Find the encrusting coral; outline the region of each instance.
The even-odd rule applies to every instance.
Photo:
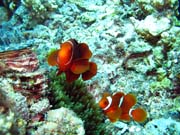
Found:
[[[1,104],[7,108],[10,108],[11,110],[11,111],[15,112],[15,116],[17,117],[17,116],[22,118],[26,120],[30,119],[29,118],[29,112],[27,103],[26,99],[27,101],[26,97],[25,97],[20,93],[15,93],[12,86],[8,81],[8,80],[1,78],[0,79],[1,83],[0,84],[0,92],[1,96],[0,98]]]
[[[66,107],[72,109],[84,122],[84,124],[86,135],[99,135],[97,134],[109,135],[108,131],[106,131],[106,124],[104,124],[104,117],[100,109],[96,103],[93,97],[90,93],[88,93],[87,89],[84,83],[80,80],[78,80],[70,84],[65,81],[65,76],[63,75],[59,76],[55,76],[55,72],[51,72],[49,77],[51,81],[50,84],[50,94],[49,92],[50,103],[54,105],[53,108]]]

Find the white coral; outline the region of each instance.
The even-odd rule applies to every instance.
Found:
[[[43,122],[43,125],[38,127],[37,132],[36,130],[35,135],[48,135],[55,134],[62,135],[66,134],[79,135],[83,135],[85,134],[85,130],[84,129],[82,120],[76,116],[76,114],[72,111],[66,108],[62,107],[62,108],[54,110],[51,110],[47,112],[46,120],[47,121]]]
[[[130,18],[132,23],[133,23],[134,26],[136,31],[145,37],[146,37],[146,35],[158,36],[163,32],[169,30],[171,27],[171,22],[168,18],[164,17],[162,17],[158,18],[152,15],[147,16],[144,20],[140,20],[142,21],[137,20],[133,17]]]
[[[14,112],[15,112],[16,116],[19,116],[26,120],[30,119],[29,118],[29,111],[26,99],[27,98],[20,93],[16,93],[13,91],[13,87],[10,84],[7,79],[4,79],[0,78],[1,83],[0,84],[0,93],[2,96],[1,98],[0,96],[0,101],[1,99],[3,103]]]
[[[46,98],[44,98],[42,99],[36,103],[35,103],[30,107],[30,111],[36,114],[40,113],[44,113],[46,111],[50,108],[50,104],[48,99]]]

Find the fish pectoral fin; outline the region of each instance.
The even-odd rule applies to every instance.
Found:
[[[51,66],[56,66],[58,64],[57,61],[58,51],[60,50],[55,50],[51,52],[50,53],[47,58],[48,64]]]
[[[88,59],[76,59],[78,60],[74,60],[71,67],[71,71],[75,74],[80,74],[86,72],[88,69],[89,71],[89,64]]]
[[[146,120],[147,116],[147,114],[145,110],[141,108],[137,108],[137,109],[131,111],[132,118],[136,121],[139,122],[144,122]]]
[[[97,71],[97,67],[96,63],[92,62],[89,62],[89,70],[82,74],[82,78],[84,81],[87,80],[91,79],[92,77],[96,75]]]
[[[92,55],[92,53],[89,48],[87,44],[83,43],[79,43],[80,46],[79,47],[80,54],[81,58],[86,59],[90,59],[90,58]]]

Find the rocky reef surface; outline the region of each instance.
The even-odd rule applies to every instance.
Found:
[[[104,92],[107,91],[111,93],[119,91],[134,93],[137,97],[139,105],[146,109],[148,116],[147,121],[141,124],[132,121],[127,123],[119,121],[115,123],[105,120],[108,126],[106,127],[113,135],[122,134],[126,135],[133,134],[146,135],[152,133],[153,135],[166,134],[179,135],[180,111],[180,38],[180,20],[178,20],[178,0],[91,0],[65,0],[4,0],[0,2],[0,107],[0,134],[36,134],[41,135],[48,134],[71,134],[76,135],[85,134],[84,126],[82,120],[73,112],[69,109],[63,108],[51,110],[52,104],[50,104],[48,94],[49,90],[48,83],[48,77],[49,71],[55,69],[48,66],[46,60],[46,56],[51,49],[58,48],[59,44],[69,39],[74,38],[80,42],[84,42],[88,44],[93,54],[92,58],[98,65],[98,74],[90,80],[85,82],[88,91],[93,95],[97,103]],[[58,113],[60,122],[54,122],[55,117],[48,116],[52,113]],[[62,118],[63,113],[68,113],[67,119]]]

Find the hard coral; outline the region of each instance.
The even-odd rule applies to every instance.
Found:
[[[15,112],[16,117],[18,116],[26,120],[30,119],[29,118],[29,113],[28,106],[26,101],[26,97],[25,97],[20,93],[16,93],[13,91],[13,87],[11,85],[8,81],[9,80],[5,79],[0,78],[0,96],[1,94],[0,98],[1,104],[7,108],[8,108],[12,111]]]
[[[132,23],[133,24],[135,29],[138,34],[139,34],[147,40],[152,39],[154,40],[162,35],[160,34],[162,33],[169,30],[170,29],[172,25],[170,19],[169,19],[165,17],[161,17],[159,18],[154,16],[154,15],[151,15],[147,16],[144,20],[138,21],[140,20],[137,20],[133,17],[130,18]]]
[[[42,20],[46,18],[49,14],[51,12],[57,9],[58,7],[57,2],[54,0],[44,0],[46,1],[42,0],[22,0],[22,5],[28,8],[31,12],[31,14],[29,14],[33,17],[31,18],[37,18],[38,20]]]
[[[35,135],[40,135],[44,134],[48,135],[52,134],[65,135],[65,134],[70,135],[84,135],[85,133],[83,125],[83,121],[79,118],[78,118],[74,112],[66,108],[63,107],[58,109],[48,111],[47,114],[45,121],[44,121],[38,126],[36,132],[35,130]]]
[[[146,13],[150,14],[154,12],[164,11],[162,10],[166,9],[166,12],[169,12],[171,10],[175,12],[176,8],[177,10],[178,1],[176,0],[137,0],[136,2],[141,10]]]
[[[0,67],[1,71],[0,72],[4,77],[5,78],[7,78],[12,86],[13,86],[14,90],[21,92],[25,96],[38,98],[42,95],[43,95],[45,91],[44,91],[47,87],[47,79],[44,74],[45,72],[46,71],[39,69],[38,71],[37,69],[39,65],[38,64],[38,60],[35,53],[33,53],[31,49],[21,49],[23,50],[11,51],[0,53]]]
[[[38,67],[38,59],[36,57],[35,53],[34,53],[29,49],[21,49],[23,50],[13,51],[9,51],[0,53],[0,63],[4,64],[4,68],[2,70],[10,71],[21,72],[31,72],[37,69]]]

